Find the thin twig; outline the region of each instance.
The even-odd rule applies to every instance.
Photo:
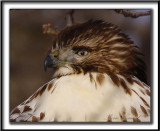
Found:
[[[115,12],[122,14],[126,17],[130,17],[135,18],[142,16],[150,15],[152,13],[149,11],[141,12],[137,12],[129,10],[117,9],[115,9]]]
[[[74,23],[74,16],[73,18],[74,10],[72,9],[70,10],[68,10],[65,17],[67,24],[66,26],[72,26]]]

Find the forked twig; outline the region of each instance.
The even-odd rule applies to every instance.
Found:
[[[43,24],[42,29],[43,30],[43,34],[47,34],[58,35],[59,31],[58,32],[57,28],[53,27],[55,28],[52,28],[51,24]],[[66,26],[72,26],[74,24],[74,20],[73,15],[74,11],[72,8],[70,11],[69,9],[66,13],[65,20],[66,18],[66,24],[67,22]]]
[[[49,34],[56,35],[60,32],[56,29],[58,28],[53,27],[55,28],[52,28],[51,24],[43,24],[42,26],[43,32],[43,34]]]

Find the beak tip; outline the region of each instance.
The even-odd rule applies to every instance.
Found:
[[[44,70],[46,73],[47,69],[47,68],[51,68],[57,64],[57,61],[53,56],[49,55],[45,58],[44,65]]]

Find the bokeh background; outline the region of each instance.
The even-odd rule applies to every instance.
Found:
[[[27,10],[21,9],[23,10],[10,10],[10,111],[16,106],[21,103],[34,93],[37,89],[45,83],[52,79],[52,73],[49,69],[46,73],[43,68],[44,60],[46,56],[47,52],[50,48],[54,37],[51,35],[47,35],[42,33],[42,25],[49,23],[56,27],[60,30],[66,27],[66,20],[64,19],[68,10],[49,10],[51,9],[43,10]],[[152,84],[151,83],[151,77],[150,77],[152,73],[150,68],[151,66],[151,48],[153,43],[151,43],[151,16],[143,16],[136,18],[125,17],[122,15],[117,13],[113,10],[75,10],[73,16],[76,23],[82,23],[87,21],[91,19],[101,19],[119,26],[122,30],[124,32],[129,35],[131,39],[135,42],[135,44],[139,46],[144,56],[143,58],[147,66],[147,77],[148,85]],[[138,11],[145,11],[143,10],[135,10]]]

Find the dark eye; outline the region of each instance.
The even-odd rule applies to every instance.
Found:
[[[88,51],[84,50],[81,50],[76,53],[80,56],[84,56],[88,55]]]

